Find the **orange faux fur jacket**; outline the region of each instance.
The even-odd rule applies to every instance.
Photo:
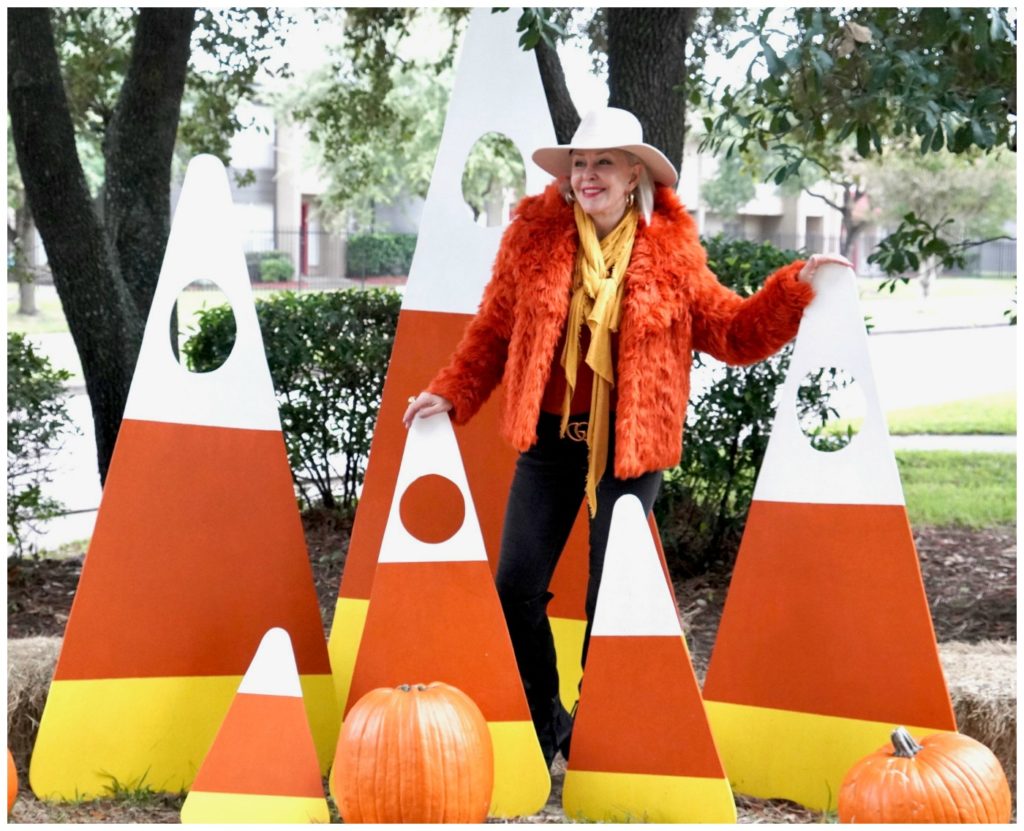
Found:
[[[639,223],[626,281],[618,339],[614,474],[621,479],[676,465],[681,457],[693,349],[701,350],[728,364],[747,364],[770,356],[795,336],[804,307],[810,302],[814,290],[796,277],[804,262],[796,261],[770,276],[760,291],[745,300],[720,284],[710,271],[693,221],[670,188],[657,187],[651,223]],[[572,207],[565,202],[555,182],[541,194],[521,200],[505,233],[477,314],[470,322],[450,362],[426,388],[452,401],[451,419],[458,425],[472,418],[499,382],[504,382],[504,399],[500,422],[501,433],[518,451],[527,450],[536,440],[536,426],[553,356],[567,319],[578,238]]]

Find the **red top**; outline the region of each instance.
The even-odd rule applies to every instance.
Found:
[[[584,325],[580,334],[579,360],[577,366],[577,382],[570,405],[570,415],[576,415],[590,411],[594,373],[585,360],[590,343],[590,334],[589,327]],[[561,357],[564,349],[566,333],[564,329],[555,350],[548,379],[541,402],[541,410],[548,413],[561,414],[563,401],[567,385],[564,368],[561,364]],[[613,333],[612,340],[612,349],[613,365],[617,365],[617,338]],[[616,387],[612,386],[609,410],[614,413],[616,404]]]

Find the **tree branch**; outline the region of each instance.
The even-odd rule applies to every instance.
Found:
[[[981,240],[967,240],[948,246],[952,249],[956,249],[965,250],[969,248],[980,246],[988,243],[1003,240],[1014,241],[1018,238],[1007,235],[1001,235]]]
[[[815,193],[805,186],[803,189],[808,195],[819,199],[826,203],[829,206],[843,214],[844,212],[844,208],[822,194]]]
[[[557,141],[561,144],[568,144],[581,120],[570,95],[561,63],[556,50],[541,40],[534,49],[549,110],[554,126]]]

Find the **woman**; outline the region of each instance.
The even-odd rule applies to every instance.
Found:
[[[732,364],[750,363],[772,355],[795,335],[803,309],[812,298],[811,279],[820,263],[846,260],[817,256],[790,264],[770,277],[758,293],[745,300],[721,285],[707,268],[694,224],[672,190],[678,175],[663,153],[643,142],[640,122],[625,110],[606,108],[587,114],[569,145],[538,149],[532,159],[557,179],[540,195],[523,198],[506,230],[482,302],[447,367],[408,406],[403,422],[448,411],[456,425],[468,421],[502,380],[505,390],[500,432],[520,452],[508,498],[496,582],[540,744],[549,765],[559,749],[567,756],[572,720],[559,699],[554,645],[546,611],[551,577],[584,497],[590,510],[590,567],[586,601],[585,659],[613,504],[620,495],[633,494],[650,512],[665,469],[679,463],[693,348]]]

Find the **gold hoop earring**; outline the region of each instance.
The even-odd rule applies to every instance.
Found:
[[[570,190],[565,193],[563,197],[566,203],[572,205],[575,201],[575,194]]]
[[[629,207],[633,207],[636,200],[635,196],[635,192],[631,190],[628,192],[627,199],[627,204]]]

